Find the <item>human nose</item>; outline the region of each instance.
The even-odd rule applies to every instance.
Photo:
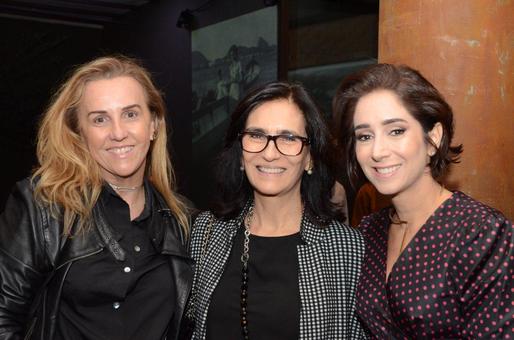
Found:
[[[372,159],[376,162],[379,162],[388,156],[390,152],[389,147],[386,141],[380,137],[375,137],[373,140],[371,155]]]
[[[278,149],[276,143],[276,139],[270,138],[268,136],[268,142],[266,146],[262,152],[263,156],[263,158],[270,161],[279,158],[281,154]]]
[[[125,139],[127,135],[127,130],[125,126],[121,120],[116,120],[116,119],[112,121],[111,128],[111,139],[118,141]]]

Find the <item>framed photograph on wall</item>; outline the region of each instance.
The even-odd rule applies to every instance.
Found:
[[[212,160],[218,155],[222,148],[224,135],[228,125],[230,115],[237,103],[249,89],[257,85],[277,79],[278,69],[278,21],[277,6],[271,6],[246,14],[192,31],[191,35],[192,51],[192,152],[194,168],[203,170],[203,175],[193,176],[200,180],[208,181],[209,175],[204,172],[212,168]],[[206,186],[194,185],[203,190]],[[207,188],[212,183],[206,183]]]
[[[335,64],[309,67],[300,69],[292,70],[288,71],[288,80],[302,83],[309,91],[315,99],[321,110],[329,117],[331,117],[332,107],[331,109],[332,100],[340,83],[346,76],[363,68],[377,63],[377,59],[373,58],[369,58],[360,60],[345,62]]]

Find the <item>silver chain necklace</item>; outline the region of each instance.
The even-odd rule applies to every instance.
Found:
[[[247,311],[248,299],[248,280],[249,272],[248,268],[249,254],[249,246],[250,226],[252,222],[254,216],[254,212],[253,205],[251,205],[245,217],[244,222],[244,232],[243,251],[241,256],[242,270],[242,276],[240,301],[241,311],[241,325],[242,335],[244,340],[249,340],[248,319]],[[301,224],[303,219],[304,211],[305,207],[302,204],[302,215],[300,223]]]
[[[114,190],[119,191],[135,191],[141,187],[142,185],[143,184],[136,186],[131,187],[125,186],[120,186],[113,184],[109,182],[107,182]]]
[[[249,209],[247,214],[244,220],[244,234],[243,251],[241,256],[242,270],[242,276],[240,301],[241,313],[241,327],[243,339],[249,340],[248,321],[247,313],[248,291],[248,271],[249,249],[249,245],[250,227],[253,217],[253,204]]]

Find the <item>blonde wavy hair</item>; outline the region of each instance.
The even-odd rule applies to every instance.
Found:
[[[48,204],[54,217],[62,214],[64,225],[63,233],[68,236],[89,230],[92,224],[92,210],[98,200],[103,184],[99,166],[91,156],[80,133],[77,114],[79,104],[86,84],[91,81],[126,76],[133,78],[142,86],[145,93],[149,110],[156,119],[156,134],[148,152],[145,173],[149,180],[164,198],[168,206],[187,234],[189,227],[189,220],[186,206],[174,192],[175,186],[175,178],[167,147],[166,108],[161,94],[153,84],[150,74],[136,61],[124,56],[111,56],[99,58],[77,67],[55,94],[41,121],[37,138],[37,156],[39,165],[35,170],[32,177],[35,187],[35,196],[39,201]],[[73,228],[75,221],[77,221],[77,228]]]

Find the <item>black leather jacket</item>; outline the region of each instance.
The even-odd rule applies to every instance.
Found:
[[[74,261],[96,254],[107,247],[117,259],[123,260],[125,254],[111,234],[111,230],[103,217],[101,203],[94,207],[94,228],[89,232],[69,238],[62,237],[62,221],[51,217],[49,212],[34,201],[32,184],[28,178],[17,184],[6,205],[5,210],[0,217],[0,340],[31,339],[52,340],[54,336],[62,286],[67,273]],[[150,227],[153,242],[161,253],[169,256],[170,266],[175,279],[177,302],[175,313],[169,325],[167,340],[177,339],[181,320],[189,293],[192,280],[192,261],[187,252],[185,235],[160,195],[156,194]]]

